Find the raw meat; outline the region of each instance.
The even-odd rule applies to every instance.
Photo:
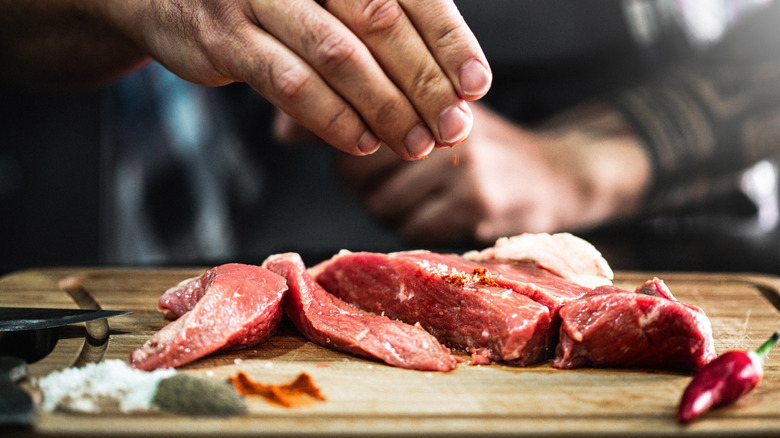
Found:
[[[559,233],[551,235],[546,233],[525,233],[520,235],[509,237],[503,237],[497,240],[493,247],[478,251],[469,251],[462,256],[469,260],[481,262],[496,260],[517,261],[531,262],[563,278],[589,288],[610,284],[613,277],[613,272],[598,250],[588,242],[569,233]]]
[[[306,269],[299,255],[295,253],[271,255],[262,265],[286,278],[290,289],[284,299],[285,312],[299,330],[309,339],[319,345],[360,356],[377,359],[401,368],[432,371],[449,371],[456,367],[458,360],[432,336],[421,328],[359,310],[330,294],[315,282]]]
[[[206,289],[205,285],[211,282],[217,269],[210,269],[200,276],[184,280],[177,285],[167,290],[158,301],[157,308],[166,318],[173,320],[192,310],[205,293]]]
[[[178,367],[220,350],[255,345],[265,340],[275,331],[282,316],[282,298],[287,288],[284,278],[261,267],[241,264],[226,264],[209,269],[201,277],[190,279],[190,283],[179,286],[191,292],[193,296],[200,296],[199,300],[188,300],[196,303],[178,319],[170,323],[158,332],[140,348],[133,350],[131,354],[131,365],[136,368],[146,370]]]
[[[448,346],[469,351],[478,358],[508,362],[515,365],[527,365],[547,359],[551,346],[549,333],[551,320],[548,308],[523,295],[501,286],[479,266],[458,256],[421,251],[402,252],[387,254],[343,251],[312,269],[317,281],[329,292],[361,308],[410,323],[418,323]]]
[[[504,260],[488,260],[474,264],[485,271],[485,275],[501,286],[511,289],[517,293],[527,296],[533,300],[547,306],[551,313],[551,318],[557,318],[558,309],[567,302],[589,293],[591,289],[563,278],[546,270],[540,268],[532,262],[524,262]]]
[[[670,292],[660,280],[654,279],[637,288],[636,293],[609,286],[599,287],[583,298],[566,303],[559,312],[561,318],[560,337],[553,366],[557,368],[574,368],[584,366],[657,368],[684,371],[696,370],[716,357],[710,321],[699,307],[674,300]]]
[[[644,284],[636,289],[635,292],[647,295],[656,296],[664,298],[677,301],[663,281],[657,278],[653,278],[652,280],[649,280]]]

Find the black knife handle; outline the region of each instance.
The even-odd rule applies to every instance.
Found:
[[[7,426],[28,426],[32,424],[34,420],[34,405],[32,399],[28,393],[16,384],[27,376],[27,363],[19,357],[0,356],[0,395],[0,425]]]

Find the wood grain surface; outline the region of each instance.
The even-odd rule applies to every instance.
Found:
[[[714,411],[689,427],[675,423],[676,406],[690,375],[650,370],[594,369],[556,370],[547,362],[524,369],[497,364],[479,367],[462,364],[449,374],[405,370],[331,351],[308,342],[285,319],[278,333],[262,345],[248,349],[217,354],[182,368],[187,373],[222,380],[242,372],[263,383],[290,383],[301,371],[309,374],[328,400],[297,408],[285,408],[251,397],[247,415],[224,418],[195,418],[164,413],[125,414],[117,413],[83,414],[38,412],[34,428],[6,430],[11,436],[312,436],[560,436],[719,436],[780,435],[780,350],[773,352],[765,363],[765,379],[755,391],[734,405]],[[162,269],[56,268],[15,272],[0,279],[0,306],[77,307],[128,310],[134,314],[104,321],[65,327],[53,352],[30,366],[31,377],[41,377],[60,369],[110,359],[128,360],[129,353],[168,322],[156,311],[156,302],[163,291],[184,279],[203,273],[204,269]],[[732,349],[753,349],[780,327],[780,278],[746,274],[648,273],[618,272],[615,285],[631,290],[653,276],[662,278],[679,300],[701,306],[712,321],[717,353]],[[23,385],[40,398],[29,381]]]

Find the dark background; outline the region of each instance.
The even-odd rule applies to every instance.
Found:
[[[108,197],[115,196],[106,187],[105,134],[112,115],[106,103],[112,92],[111,86],[87,90],[54,91],[30,90],[17,85],[0,83],[0,101],[3,107],[0,122],[0,273],[41,266],[113,264],[105,248],[113,229],[103,218]],[[585,5],[561,1],[536,2],[496,0],[494,11],[518,9],[525,13],[480,13],[481,1],[463,1],[458,4],[482,42],[496,75],[493,87],[485,101],[508,116],[520,121],[536,121],[565,107],[662,68],[653,51],[638,53],[630,38],[617,0]],[[357,202],[341,192],[331,170],[332,151],[327,148],[288,149],[274,144],[269,132],[272,110],[258,95],[251,99],[252,116],[239,122],[248,126],[258,143],[255,156],[268,173],[264,202],[239,213],[236,226],[244,237],[240,250],[228,260],[169,259],[155,265],[214,264],[229,261],[257,263],[272,252],[299,251],[309,263],[318,261],[343,248],[385,251],[414,248],[369,218]],[[762,227],[755,206],[742,193],[734,193],[685,211],[645,219],[638,223],[610,226],[582,235],[601,250],[614,269],[649,270],[746,271],[780,274],[780,235],[776,227]],[[448,248],[429,248],[444,251],[473,249],[467,241]],[[245,93],[246,86],[225,87],[225,93]],[[161,210],[169,199],[158,199]]]

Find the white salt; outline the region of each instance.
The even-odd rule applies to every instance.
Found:
[[[42,410],[51,411],[67,401],[69,409],[84,412],[96,412],[100,410],[96,402],[103,397],[117,401],[121,412],[129,412],[150,409],[157,386],[160,380],[173,376],[177,372],[172,369],[163,369],[150,372],[138,370],[119,360],[108,360],[97,364],[93,363],[80,368],[68,368],[51,374],[38,380],[37,384],[43,395]]]

